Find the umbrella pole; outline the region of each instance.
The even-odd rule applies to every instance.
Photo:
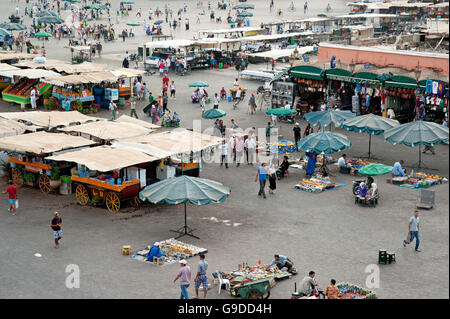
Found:
[[[368,158],[370,158],[371,154],[371,135],[373,135],[369,133],[369,145]]]
[[[171,231],[179,234],[180,235],[175,238],[176,239],[180,238],[186,235],[197,239],[201,239],[200,238],[192,234],[194,233],[192,232],[196,230],[191,228],[187,226],[187,202],[185,202],[184,205],[184,217],[185,225],[177,230],[171,230]]]
[[[419,144],[419,160],[418,167],[421,168],[422,161],[421,160],[421,144]]]

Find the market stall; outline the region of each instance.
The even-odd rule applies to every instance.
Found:
[[[141,152],[107,146],[97,146],[99,147],[89,148],[48,157],[47,159],[58,162],[71,162],[77,164],[77,168],[72,170],[71,175],[71,180],[76,186],[76,198],[78,203],[83,206],[90,204],[102,206],[106,205],[107,209],[112,213],[116,213],[121,209],[122,202],[127,201],[134,207],[139,207],[141,203],[138,196],[141,189],[151,182],[147,178],[148,170],[155,169],[155,165],[151,163],[159,159]]]
[[[114,99],[114,92],[118,93],[118,76],[110,71],[102,71],[98,72],[93,72],[67,75],[55,78],[51,77],[45,79],[46,82],[53,85],[52,96],[56,99],[53,99],[45,106],[49,109],[57,108],[68,111],[73,110],[77,110],[81,113],[87,114],[90,113],[96,113],[101,106],[105,107],[109,107],[110,99]]]
[[[0,92],[11,84],[11,78],[7,76],[0,75]],[[17,69],[17,67],[4,63],[0,63],[0,73],[4,71],[18,70]]]
[[[449,86],[448,82],[437,80],[433,80],[423,80],[418,82],[420,91],[416,95],[416,102],[419,112],[419,118],[429,121],[440,123],[445,119],[448,123],[449,94]]]
[[[276,282],[283,279],[289,278],[293,275],[286,271],[281,270],[276,267],[268,267],[268,265],[260,264],[253,266],[249,266],[247,262],[242,262],[244,263],[238,265],[238,270],[233,271],[229,273],[221,272],[222,277],[229,280],[230,284],[230,295],[234,297],[242,297],[240,289],[248,284],[263,280],[269,280],[270,288],[274,286]],[[255,293],[251,292],[248,294],[246,290],[246,297],[249,299],[255,297],[260,296],[260,293],[256,292]]]
[[[176,130],[157,133],[131,138],[123,138],[113,144],[123,148],[136,149],[152,156],[163,158],[171,157],[171,165],[162,164],[160,168],[161,180],[168,174],[172,174],[178,176],[182,175],[199,176],[202,166],[202,152],[210,149],[222,143],[222,139],[219,137],[212,136],[184,129],[176,129]]]
[[[328,177],[324,177],[320,175],[315,175],[317,176],[313,176],[310,178],[303,178],[299,183],[295,185],[295,188],[300,190],[307,191],[313,193],[320,193],[329,190],[335,189],[346,185],[344,184],[334,182]]]
[[[158,261],[149,261],[147,257],[151,247],[151,244],[145,249],[140,250],[131,256],[133,259],[145,262],[150,262],[151,264],[164,265],[168,265],[176,263],[183,259],[188,259],[197,256],[201,254],[205,254],[209,251],[205,248],[199,247],[179,241],[173,238],[171,238],[166,240],[158,242],[159,244],[160,251],[162,254]]]
[[[85,61],[92,62],[92,50],[91,46],[69,46],[69,47],[71,54],[71,58],[72,64],[79,64],[85,62]]]
[[[410,173],[405,176],[401,177],[395,177],[386,179],[387,182],[396,185],[407,188],[415,189],[424,188],[428,188],[435,185],[443,184],[448,182],[448,178],[437,175],[422,172],[418,172],[414,170],[411,170]]]
[[[31,69],[15,69],[17,70],[4,71],[0,71],[1,76],[12,78],[11,84],[2,91],[2,96],[3,100],[8,102],[27,105],[31,103],[30,97],[30,93],[33,87],[37,87],[40,96],[52,89],[52,85],[41,80],[47,77],[57,77],[61,75],[52,71]]]
[[[307,110],[310,111],[318,110],[321,103],[325,100],[326,92],[326,87],[323,80],[322,71],[320,68],[308,65],[293,66],[289,71],[291,82],[296,83],[294,95],[300,97],[299,103],[303,108],[302,113]]]
[[[60,187],[62,176],[70,176],[70,171],[73,166],[62,164],[56,164],[46,158],[47,156],[66,150],[89,146],[96,143],[82,137],[72,136],[60,133],[35,132],[37,133],[32,133],[0,138],[0,149],[9,153],[9,157],[8,161],[11,166],[11,179],[16,186],[20,186],[27,185],[33,187],[39,187],[44,194]]]

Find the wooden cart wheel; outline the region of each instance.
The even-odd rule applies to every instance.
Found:
[[[116,213],[119,211],[120,207],[120,200],[117,194],[112,192],[111,192],[106,195],[106,205],[108,210],[112,213]]]
[[[83,206],[87,205],[89,201],[89,194],[85,186],[82,185],[78,185],[76,189],[76,198],[78,203]]]
[[[38,181],[39,185],[39,187],[43,193],[48,194],[51,190],[50,184],[50,180],[48,176],[45,174],[41,174]]]
[[[136,208],[139,208],[141,206],[142,202],[138,196],[136,196],[134,197],[130,200],[131,207],[132,206]]]
[[[24,182],[23,176],[22,175],[18,168],[14,168],[13,167],[11,177],[12,175],[12,181],[15,186],[19,187],[23,186]]]

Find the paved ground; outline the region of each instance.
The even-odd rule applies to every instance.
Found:
[[[224,271],[235,270],[240,262],[256,263],[258,259],[269,263],[274,253],[285,254],[295,261],[299,276],[279,283],[272,291],[272,298],[288,298],[294,287],[294,283],[311,269],[316,271],[320,285],[325,287],[330,278],[364,286],[366,278],[365,267],[377,262],[378,249],[383,248],[394,251],[397,255],[397,263],[380,268],[380,288],[375,290],[379,298],[448,298],[449,249],[448,184],[436,186],[436,206],[433,210],[421,212],[422,253],[415,253],[412,247],[403,248],[401,244],[407,233],[407,222],[415,206],[417,191],[386,184],[383,178],[376,178],[382,196],[377,209],[354,206],[350,186],[353,178],[336,173],[335,180],[348,186],[320,194],[312,194],[296,190],[292,186],[305,175],[303,171],[291,171],[290,176],[278,183],[276,194],[264,200],[256,195],[258,188],[254,182],[255,168],[244,165],[238,168],[233,165],[227,170],[215,164],[205,164],[202,177],[217,180],[231,187],[231,196],[223,203],[197,207],[188,206],[188,221],[201,239],[182,238],[185,241],[208,249],[209,273],[217,269]],[[183,224],[183,208],[174,206],[146,206],[138,211],[126,210],[113,216],[104,209],[77,206],[74,196],[43,195],[37,190],[25,188],[19,190],[20,206],[18,216],[8,215],[6,194],[1,200],[3,209],[0,213],[0,260],[0,298],[178,298],[180,288],[171,282],[178,269],[177,265],[158,267],[139,262],[121,255],[121,245],[128,244],[137,249],[172,236],[169,230]],[[222,86],[230,87],[237,73],[233,70],[194,72],[188,77],[175,77],[178,99],[170,100],[169,108],[180,113],[183,127],[192,127],[192,120],[200,118],[200,108],[189,101],[191,91],[186,85],[193,80],[204,80],[210,83],[209,93],[218,92]],[[394,161],[404,158],[408,167],[418,161],[418,149],[386,143],[374,136],[371,150],[382,162],[392,165]],[[241,127],[263,127],[268,119],[261,111],[252,117],[247,112],[247,100],[234,111],[230,103],[222,103],[220,107],[227,112],[226,125],[233,117]],[[428,166],[439,169],[435,173],[449,177],[448,160],[449,150],[447,145],[438,145],[435,156],[425,155],[424,160]],[[64,222],[64,236],[60,250],[53,249],[49,224],[53,210],[61,212]],[[367,152],[368,136],[332,128],[346,134],[354,144],[346,153],[351,157]],[[81,274],[81,289],[65,288],[66,268],[68,264],[78,264]],[[119,66],[123,49],[119,42],[105,49],[105,57],[97,62]],[[144,78],[151,90],[160,91],[160,77],[155,76]],[[291,137],[292,125],[282,124],[279,132],[286,137]],[[241,84],[253,91],[261,83],[242,80]],[[49,49],[49,58],[64,58],[61,50]],[[0,112],[15,111],[17,107],[0,102]],[[210,291],[209,297],[229,298],[224,292],[218,297],[216,291]],[[188,261],[193,268],[199,259],[195,258]],[[202,120],[203,127],[211,126],[211,122]],[[108,112],[104,111],[100,115],[108,118]],[[131,51],[136,45],[127,43]],[[34,253],[40,253],[42,257],[35,257]],[[139,109],[139,117],[145,118]],[[306,124],[300,120],[303,129]]]

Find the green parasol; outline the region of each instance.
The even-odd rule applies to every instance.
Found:
[[[64,23],[64,20],[54,16],[45,16],[38,18],[38,20],[39,23],[52,24],[59,24]]]
[[[88,5],[83,8],[87,9],[100,10],[105,10],[107,9],[106,6],[98,4],[90,4],[92,5]]]
[[[164,203],[173,205],[184,204],[184,213],[185,225],[178,230],[174,231],[182,236],[187,235],[197,238],[199,238],[193,235],[193,229],[187,226],[187,221],[186,204],[189,202],[194,205],[205,205],[211,203],[219,203],[224,201],[230,195],[230,188],[218,182],[206,179],[187,176],[183,175],[184,176],[166,179],[148,186],[143,189],[139,194],[139,198],[144,201],[146,200],[153,204],[162,204]]]
[[[266,111],[265,113],[269,115],[273,115],[271,114],[278,115],[286,115],[295,114],[297,113],[296,110],[281,108],[277,108],[275,109],[271,109]]]
[[[240,4],[235,6],[231,9],[238,10],[243,10],[254,9],[255,7],[254,5],[250,4]]]
[[[206,87],[210,86],[205,82],[201,81],[196,81],[191,83],[187,86],[192,87]]]
[[[393,167],[391,166],[386,165],[382,164],[371,164],[364,166],[358,170],[358,173],[362,175],[370,176],[383,175],[392,172]]]
[[[352,143],[347,137],[341,134],[326,131],[324,132],[314,133],[307,136],[301,139],[299,143],[298,148],[307,152],[314,152],[318,154],[330,154],[338,152],[351,147]]]
[[[223,110],[212,108],[214,109],[211,109],[202,114],[202,117],[206,119],[214,119],[219,118],[225,116],[226,116],[226,112],[223,111]]]
[[[247,11],[243,11],[239,13],[238,16],[241,17],[252,17],[253,15],[253,14]]]
[[[11,33],[7,30],[6,29],[0,28],[0,36],[11,36]]]
[[[50,33],[41,31],[41,32],[36,33],[35,36],[37,38],[42,38],[43,40],[43,44],[42,48],[44,48],[44,39],[47,38],[52,37],[52,33],[51,35]]]
[[[323,13],[319,13],[318,15],[317,13],[317,17],[327,17],[327,15]]]
[[[136,22],[128,22],[127,25],[130,26],[140,26],[140,23]]]
[[[7,29],[5,30],[12,31],[22,31],[27,29],[27,27],[25,25],[17,23],[2,23],[1,25],[0,23],[0,28]]]

